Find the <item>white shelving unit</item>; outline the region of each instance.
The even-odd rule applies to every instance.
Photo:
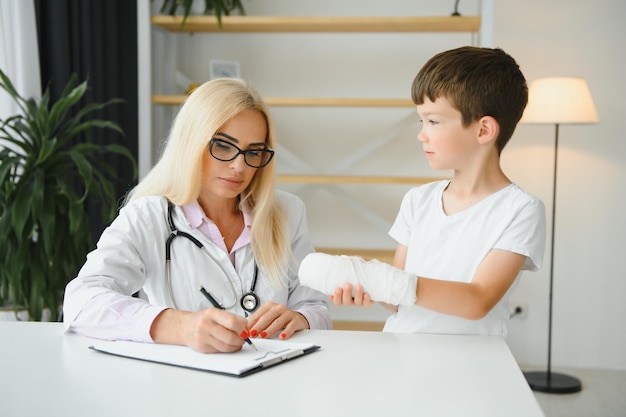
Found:
[[[185,96],[180,94],[164,94],[160,84],[153,88],[153,59],[169,61],[169,52],[150,46],[156,32],[158,40],[184,35],[199,40],[206,36],[226,37],[232,34],[236,37],[272,34],[293,34],[298,37],[302,34],[323,34],[343,36],[381,34],[411,35],[419,33],[439,34],[443,39],[451,33],[470,34],[468,44],[492,47],[494,0],[477,0],[478,14],[471,16],[403,16],[369,17],[271,16],[226,16],[222,18],[223,25],[220,29],[214,16],[190,16],[183,27],[179,17],[151,15],[150,0],[138,1],[140,74],[139,80],[140,124],[139,167],[141,177],[152,167],[155,150],[152,121],[153,109],[173,109],[184,101]],[[380,175],[357,175],[350,169],[392,141],[394,132],[380,135],[364,144],[328,169],[317,169],[297,155],[307,155],[307,149],[294,152],[284,147],[278,149],[279,155],[291,169],[282,174],[279,166],[279,179],[281,186],[297,187],[297,194],[311,195],[313,190],[324,189],[375,227],[377,231],[389,229],[389,220],[380,216],[346,194],[343,187],[363,187],[373,189],[400,187],[404,190],[415,185],[439,179],[435,177],[416,175],[386,175],[384,168]],[[295,89],[288,89],[289,95],[265,95],[264,99],[274,112],[290,112],[300,108],[306,113],[337,109],[338,113],[344,109],[381,112],[407,109],[407,113],[411,112],[414,105],[409,98],[354,97],[299,95],[290,95]],[[381,306],[357,311],[350,309],[333,310],[334,326],[339,329],[380,330],[387,313]],[[317,249],[326,252],[360,256],[392,262],[393,250],[341,245],[330,247],[319,244]],[[390,129],[400,130],[409,126],[408,118],[404,118]],[[334,217],[336,213],[328,214],[332,209],[327,208],[322,215]],[[383,196],[382,204],[391,205],[397,210],[396,203],[386,203]],[[308,207],[310,220],[312,211]]]
[[[150,17],[151,24],[171,33],[186,32],[197,34],[216,33],[374,33],[466,32],[477,34],[481,31],[481,16],[458,16],[362,17],[300,17],[278,16],[222,16],[222,27],[217,26],[217,19],[212,16],[190,16],[183,27],[181,17],[163,16],[159,15]],[[266,103],[271,107],[330,107],[399,108],[404,107],[408,109],[414,106],[411,100],[402,98],[285,97],[284,97],[264,97]],[[332,186],[339,184],[401,184],[414,185],[440,179],[436,177],[405,177],[381,175],[341,175],[339,167],[332,175],[316,174],[287,174],[279,175],[279,182]],[[391,263],[392,251],[385,249],[326,248],[317,249],[332,253],[356,254],[369,258],[374,257]],[[184,101],[185,95],[165,95],[153,94],[150,100],[153,105],[178,106]],[[361,215],[380,222],[367,208],[351,204]],[[374,146],[370,152],[361,152],[352,163],[374,152]],[[295,160],[292,165],[301,165],[301,161]],[[347,198],[338,191],[339,198]]]

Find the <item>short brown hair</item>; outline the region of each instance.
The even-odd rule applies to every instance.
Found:
[[[526,106],[528,99],[528,89],[526,81],[516,61],[501,49],[466,46],[442,52],[429,59],[416,76],[412,85],[412,100],[416,105],[423,104],[425,96],[432,101],[444,96],[461,112],[463,126],[465,127],[485,116],[491,116],[499,123],[500,131],[496,144],[499,154],[512,136]]]

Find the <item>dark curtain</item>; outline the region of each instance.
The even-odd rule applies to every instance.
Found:
[[[137,38],[137,0],[35,0],[39,47],[42,89],[49,86],[52,100],[58,98],[72,73],[76,73],[79,82],[88,80],[88,90],[81,105],[85,105],[91,102],[104,102],[114,98],[121,98],[125,102],[108,106],[99,113],[93,113],[93,117],[114,121],[122,128],[124,136],[109,129],[93,129],[92,140],[101,144],[118,143],[128,147],[136,160],[138,155]],[[114,166],[118,175],[115,192],[118,202],[136,182],[133,178],[132,164],[125,158],[114,155],[108,156],[107,162]],[[101,215],[101,208],[92,201],[87,201],[92,235],[96,241],[107,225]]]

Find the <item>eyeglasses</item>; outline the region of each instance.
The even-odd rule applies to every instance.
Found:
[[[240,154],[244,154],[244,160],[247,165],[254,168],[261,168],[267,165],[271,160],[274,155],[274,151],[270,149],[256,149],[242,150],[235,145],[227,141],[216,138],[211,138],[209,145],[210,154],[216,159],[222,161],[231,161],[237,158]]]

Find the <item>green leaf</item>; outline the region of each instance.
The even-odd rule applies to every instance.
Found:
[[[17,101],[19,100],[20,96],[11,81],[1,69],[0,71],[0,86],[8,93]]]
[[[31,98],[25,101],[26,108],[26,112],[25,116],[22,120],[25,122],[23,126],[28,128],[27,130],[34,146],[40,146],[41,139],[46,137],[40,120],[42,112],[35,100]],[[47,99],[48,94],[44,94],[43,100]]]
[[[78,82],[78,79],[76,73],[72,73],[61,95],[61,98],[65,97],[70,95],[70,92],[74,89]]]
[[[73,137],[82,133],[90,130],[95,127],[107,128],[123,133],[117,124],[113,122],[108,121],[96,120],[91,120],[74,126],[69,130],[62,133],[69,137]]]
[[[74,162],[78,170],[81,180],[81,181],[85,188],[85,191],[83,195],[80,200],[75,203],[82,203],[88,195],[91,185],[93,177],[93,171],[90,162],[86,159],[82,153],[74,151],[70,151],[69,154],[71,158]]]
[[[92,129],[108,129],[124,135],[117,123],[103,119],[87,120],[87,115],[122,100],[113,99],[103,103],[79,104],[87,88],[87,82],[78,83],[75,74],[70,78],[60,98],[52,104],[48,88],[39,100],[21,97],[6,76],[0,70],[0,87],[9,94],[21,109],[20,113],[0,119],[0,251],[4,258],[0,271],[0,302],[9,297],[29,310],[29,319],[40,319],[43,309],[50,309],[55,320],[65,286],[77,273],[93,243],[84,202],[89,194],[101,206],[103,219],[110,221],[115,214],[116,206],[113,182],[116,174],[115,167],[107,164],[105,155],[118,154],[130,159],[136,172],[136,162],[128,149],[117,143],[95,144],[90,142]]]
[[[70,91],[72,95],[67,98],[69,99],[60,99],[51,109],[47,122],[47,127],[49,131],[53,131],[58,128],[58,127],[66,116],[69,109],[83,97],[87,87],[86,83],[82,83],[80,86]],[[71,86],[71,80],[66,88]]]
[[[73,203],[69,206],[70,233],[73,234],[77,232],[82,223],[82,219],[84,207],[83,205],[77,202]]]
[[[222,26],[221,15],[230,15],[230,12],[236,9],[242,15],[246,15],[242,2],[239,0],[204,0],[204,15],[216,14],[218,26]],[[159,12],[174,16],[176,15],[179,9],[182,9],[183,18],[181,22],[181,26],[184,26],[190,13],[192,8],[193,0],[163,0],[160,7]]]
[[[115,98],[102,103],[91,103],[85,106],[81,109],[79,111],[74,118],[75,119],[80,120],[89,114],[102,109],[111,105],[116,104],[123,103],[125,100]]]
[[[182,3],[183,11],[183,16],[182,25],[184,25],[191,11],[193,0],[182,0],[178,3]]]
[[[115,153],[124,156],[132,163],[133,169],[133,179],[136,179],[138,176],[138,167],[136,162],[132,154],[128,148],[117,144],[111,144],[105,146],[106,151],[111,153]]]
[[[33,223],[37,225],[40,220],[40,217],[44,207],[44,200],[45,180],[44,173],[40,170],[34,171],[33,180],[32,192],[30,200],[30,212]]]
[[[16,169],[20,167],[21,157],[17,156],[11,156],[9,150],[3,150],[0,154],[0,159],[2,163],[0,166],[0,184],[5,184],[5,181],[13,181],[12,170]]]
[[[59,235],[54,232],[57,224],[57,218],[55,210],[43,210],[39,215],[40,220],[39,241],[43,243],[43,248],[46,254],[49,256],[54,253],[54,247],[58,245],[57,239]],[[45,193],[46,200],[55,198],[53,194],[49,192]],[[59,202],[59,197],[56,197],[57,203]],[[61,235],[65,237],[65,234]]]
[[[24,229],[29,218],[31,200],[34,190],[33,181],[27,178],[27,179],[21,178],[20,183],[21,187],[17,187],[15,197],[12,203],[11,215],[13,220],[13,228],[16,235],[20,238],[24,237]],[[30,231],[26,234],[30,235]]]
[[[57,150],[57,138],[53,138],[50,140],[43,142],[38,154],[37,159],[35,162],[36,165],[42,164],[44,162],[49,159],[53,152]]]
[[[26,154],[33,152],[35,150],[35,146],[34,142],[32,138],[32,131],[23,123],[19,120],[16,120],[15,123],[5,129],[2,129],[3,134],[2,139],[15,145],[14,150],[17,148],[21,148],[24,152]],[[13,133],[13,134],[8,130],[9,128]]]

